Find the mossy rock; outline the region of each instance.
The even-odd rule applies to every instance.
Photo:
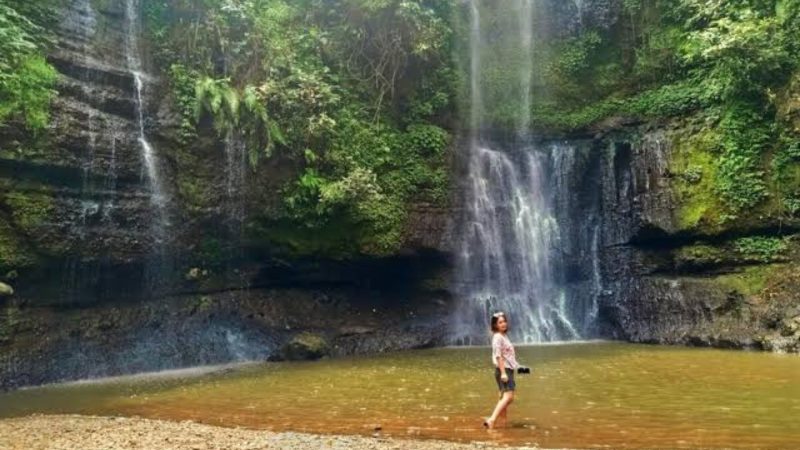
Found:
[[[0,298],[11,296],[14,294],[14,289],[9,285],[2,282],[0,282]]]
[[[728,290],[737,292],[749,297],[761,294],[773,277],[787,266],[780,264],[770,264],[747,267],[737,272],[717,276],[715,280]]]
[[[47,219],[53,210],[53,198],[49,192],[44,191],[42,192],[10,192],[5,195],[4,203],[11,209],[14,221],[18,227],[26,232],[33,234]]]
[[[291,339],[282,349],[282,355],[285,360],[314,360],[319,359],[329,354],[330,348],[326,339],[319,335],[312,333],[304,332]]]
[[[17,234],[16,230],[2,217],[0,217],[0,269],[6,270],[34,266],[38,261],[37,255],[27,242]]]
[[[676,203],[678,207],[675,212],[677,225],[682,230],[698,231],[704,234],[715,234],[722,230],[722,217],[724,208],[715,189],[714,181],[717,176],[717,157],[714,150],[719,146],[719,137],[715,130],[707,128],[697,133],[688,133],[675,138],[675,149],[670,166],[671,173],[675,174]]]

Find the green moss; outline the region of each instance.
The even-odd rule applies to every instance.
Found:
[[[725,260],[727,255],[725,250],[721,248],[709,245],[701,244],[696,244],[679,248],[675,253],[675,257],[676,261],[701,265],[719,263]]]
[[[27,233],[34,233],[38,227],[46,221],[53,209],[53,197],[47,192],[10,192],[5,194],[4,203],[11,209],[11,213],[15,224],[22,230]]]
[[[719,276],[714,279],[722,285],[722,286],[747,296],[752,296],[760,294],[765,288],[772,277],[786,266],[782,264],[772,264],[770,265],[763,265],[748,267],[739,272]]]
[[[289,360],[312,360],[321,358],[329,353],[329,343],[321,336],[307,332],[303,332],[293,338],[283,349],[283,357]]]
[[[769,210],[780,217],[800,217],[800,136],[793,136],[785,129],[784,138],[778,142],[776,151],[771,155],[770,174],[768,187],[771,192]]]
[[[32,266],[36,264],[38,260],[37,256],[21,238],[16,233],[7,221],[0,215],[0,270],[4,271],[9,270]]]
[[[211,191],[213,185],[207,182],[205,178],[186,175],[179,175],[177,181],[179,194],[188,210],[192,212],[201,212],[212,206],[213,193]]]
[[[676,137],[675,147],[670,164],[670,170],[676,177],[674,182],[677,207],[675,211],[676,221],[680,230],[690,230],[704,232],[710,235],[721,228],[723,207],[715,190],[715,181],[718,169],[716,164],[717,156],[713,153],[718,144],[719,136],[714,130],[708,129],[696,134]]]

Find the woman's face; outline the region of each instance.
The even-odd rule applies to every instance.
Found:
[[[497,321],[497,329],[501,332],[506,332],[508,328],[507,320],[504,316],[500,316]]]

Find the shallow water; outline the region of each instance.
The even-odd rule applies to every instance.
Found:
[[[519,360],[535,368],[532,375],[517,376],[517,400],[511,405],[508,428],[487,432],[481,428],[481,417],[489,414],[497,397],[488,348],[451,348],[413,351],[387,355],[296,363],[258,363],[206,373],[179,372],[153,377],[140,376],[28,389],[0,395],[0,418],[36,413],[113,414],[177,420],[189,419],[216,425],[331,433],[372,434],[378,425],[382,435],[578,448],[691,448],[794,449],[800,447],[800,356],[607,343],[518,347]]]

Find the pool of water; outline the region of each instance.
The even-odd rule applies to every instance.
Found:
[[[413,351],[378,356],[295,363],[256,363],[203,373],[179,371],[158,376],[138,376],[27,389],[0,395],[0,417],[12,417],[36,413],[69,413],[136,416],[174,420],[188,419],[215,425],[315,432],[372,434],[378,426],[382,435],[577,448],[689,448],[794,449],[800,447],[800,356],[610,343],[586,343],[518,347],[519,360],[534,368],[534,374],[518,376],[517,400],[510,407],[508,427],[489,432],[481,428],[482,417],[490,414],[497,396],[488,348],[449,348]]]

